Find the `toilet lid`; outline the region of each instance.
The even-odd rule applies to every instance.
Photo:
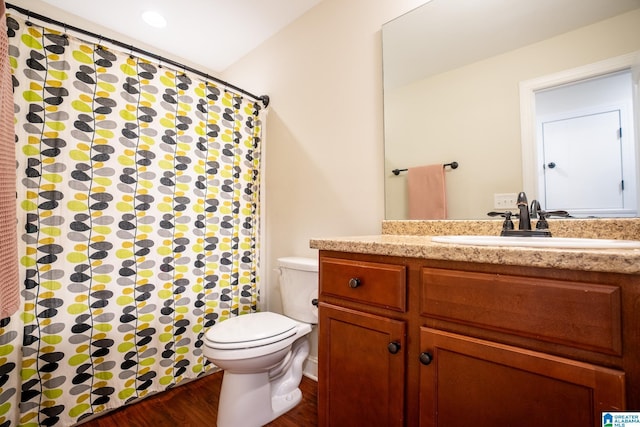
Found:
[[[210,328],[205,335],[208,346],[220,348],[244,348],[265,345],[282,340],[296,334],[298,323],[294,320],[280,314],[269,312],[260,312],[252,314],[242,315],[228,319],[217,324]]]

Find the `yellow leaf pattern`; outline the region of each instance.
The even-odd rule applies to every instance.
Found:
[[[173,386],[180,381],[204,374],[211,366],[201,353],[203,336],[208,328],[224,318],[257,310],[259,186],[262,105],[193,76],[32,24],[9,14],[10,60],[14,81],[18,167],[18,201],[24,312],[0,326],[0,365],[11,380],[0,387],[0,425],[35,425],[74,424],[86,417]],[[17,343],[17,327],[24,330],[24,342]],[[22,399],[20,408],[13,402],[16,395]]]

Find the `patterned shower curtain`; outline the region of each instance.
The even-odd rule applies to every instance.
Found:
[[[23,309],[16,315],[0,321],[0,426],[70,425],[88,416],[168,388],[185,379],[198,377],[211,368],[201,351],[205,330],[222,319],[256,310],[257,303],[261,118],[264,111],[258,103],[181,72],[29,23],[11,14],[8,18],[11,63],[14,87],[18,185],[18,225]]]

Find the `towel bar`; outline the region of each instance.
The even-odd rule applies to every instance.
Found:
[[[457,169],[458,167],[458,163],[455,161],[454,161],[450,163],[443,164],[443,168],[448,166],[452,168],[450,169]],[[408,169],[406,168],[404,169],[396,169],[392,170],[392,173],[397,176],[398,174],[399,176],[400,172],[407,171]]]

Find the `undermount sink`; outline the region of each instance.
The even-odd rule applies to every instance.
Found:
[[[450,235],[446,236],[436,236],[432,237],[432,242],[445,243],[450,243],[462,245],[493,246],[545,247],[546,248],[567,248],[590,249],[640,249],[640,241],[630,240],[597,239],[585,238],[542,237],[499,236],[463,235]]]

